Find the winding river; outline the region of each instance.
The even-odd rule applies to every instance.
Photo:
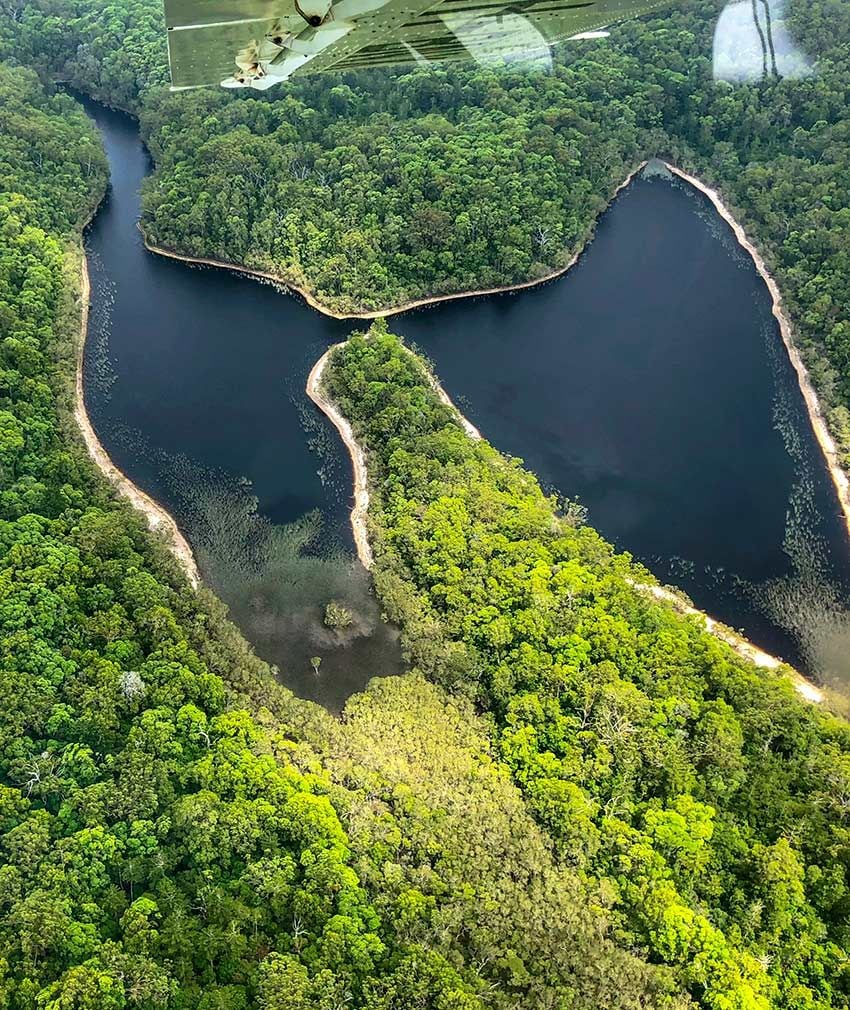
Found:
[[[520,293],[446,303],[394,318],[392,327],[427,354],[456,403],[498,448],[524,458],[545,484],[586,505],[590,522],[619,547],[630,551],[662,579],[682,587],[699,607],[746,633],[755,643],[824,681],[849,679],[847,601],[850,597],[850,548],[837,501],[778,332],[766,286],[708,201],[686,184],[641,176],[618,197],[578,266],[558,282]],[[397,630],[383,621],[367,575],[354,556],[349,523],[352,468],[334,429],[303,394],[307,373],[329,344],[345,338],[356,325],[324,317],[293,297],[227,271],[195,268],[145,252],[138,229],[139,187],[151,167],[132,119],[87,102],[103,134],[112,171],[112,191],[85,237],[92,280],[92,312],[84,363],[86,404],[99,437],[118,466],[174,515],[194,550],[202,574],[229,606],[234,619],[287,685],[335,710],[369,679],[402,669]],[[329,600],[342,602],[354,619],[347,629],[326,628],[322,615]]]

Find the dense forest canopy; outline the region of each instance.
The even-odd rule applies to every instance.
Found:
[[[813,78],[734,87],[712,83],[708,55],[716,4],[699,2],[660,20],[626,25],[600,49],[564,49],[551,76],[458,67],[302,80],[266,97],[168,93],[158,0],[102,5],[91,0],[5,0],[0,14],[0,86],[0,476],[0,693],[0,1005],[15,1009],[330,1010],[701,1007],[711,1010],[816,1010],[849,1006],[850,725],[801,702],[786,679],[759,671],[633,585],[649,577],[542,493],[534,478],[484,442],[472,443],[434,393],[421,364],[379,325],[334,355],[328,386],[369,451],[376,586],[387,612],[400,623],[414,674],[376,683],[336,721],[290,696],[250,654],[209,594],[193,592],[135,514],[111,496],[88,462],[68,423],[76,341],[79,230],[104,191],[106,164],[92,127],[69,98],[48,94],[24,63],[139,115],[158,168],[144,194],[148,237],[183,251],[274,269],[338,308],[386,306],[415,296],[538,277],[568,260],[625,174],[647,154],[665,153],[719,183],[776,269],[835,426],[843,426],[847,399],[847,103],[850,14],[838,0],[797,4],[795,22],[802,43],[821,60]]]

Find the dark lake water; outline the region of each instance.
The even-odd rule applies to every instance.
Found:
[[[658,578],[684,589],[699,607],[746,633],[757,644],[822,680],[840,684],[850,679],[850,630],[846,609],[850,594],[850,547],[836,494],[810,425],[795,373],[785,352],[768,290],[732,232],[705,197],[684,182],[657,177],[636,179],[601,219],[594,242],[574,269],[556,283],[513,295],[440,305],[400,320],[394,327],[429,356],[462,410],[499,449],[522,458],[550,489],[576,498],[588,508],[590,524],[648,566]]]
[[[198,270],[145,252],[138,227],[140,183],[151,167],[133,119],[88,101],[85,105],[102,131],[111,169],[111,190],[85,238],[92,283],[92,312],[85,356],[85,398],[94,428],[117,465],[173,513],[194,550],[202,574],[229,606],[232,616],[263,658],[278,667],[280,678],[297,693],[335,709],[376,675],[386,675],[402,669],[396,629],[384,623],[367,574],[355,557],[348,518],[352,480],[350,461],[333,427],[305,396],[308,371],[330,342],[345,339],[351,327],[334,323],[271,288],[224,271]],[[344,604],[355,620],[344,634],[324,627],[324,608],[332,599]],[[314,655],[322,660],[317,674],[310,663]]]
[[[640,178],[615,201],[579,266],[558,282],[519,294],[449,303],[396,318],[391,326],[429,356],[450,394],[498,448],[523,458],[547,487],[582,501],[593,526],[664,580],[683,587],[700,607],[743,631],[758,644],[825,680],[844,679],[850,635],[846,618],[850,553],[836,497],[810,429],[793,371],[783,350],[764,284],[706,200],[683,184]],[[112,172],[112,193],[87,235],[93,286],[93,314],[85,360],[86,398],[93,423],[116,464],[173,512],[196,552],[203,574],[230,606],[233,619],[291,688],[335,708],[373,677],[401,669],[396,630],[382,622],[365,573],[354,558],[348,516],[351,500],[351,467],[334,430],[303,393],[308,371],[329,343],[344,339],[357,324],[330,320],[274,289],[224,271],[196,269],[146,253],[137,229],[139,185],[151,166],[130,118],[87,104],[103,133]],[[345,635],[323,627],[324,606],[335,598],[355,615]],[[312,655],[323,659],[317,675],[309,665]]]

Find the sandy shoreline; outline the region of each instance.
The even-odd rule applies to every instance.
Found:
[[[431,370],[426,367],[425,370],[428,381],[437,396],[444,405],[454,412],[456,418],[466,434],[474,441],[479,441],[483,440],[480,430],[468,420],[465,416],[456,406]]]
[[[842,510],[847,531],[850,537],[850,481],[841,466],[840,457],[824,416],[820,403],[805,365],[794,342],[792,325],[783,307],[781,294],[760,253],[750,241],[743,228],[728,209],[717,191],[707,186],[696,177],[666,162],[665,163],[670,172],[682,179],[708,197],[717,212],[732,229],[739,244],[750,255],[758,272],[771,294],[773,315],[778,322],[784,346],[797,376],[799,385],[816,439],[821,449]]]
[[[323,391],[322,382],[325,368],[333,352],[345,344],[339,343],[331,346],[318,360],[310,371],[306,385],[306,394],[333,423],[349,453],[353,469],[354,503],[350,513],[350,520],[358,558],[366,570],[371,570],[374,558],[368,536],[367,518],[370,499],[366,453],[357,441],[350,423]],[[467,436],[475,441],[481,441],[483,437],[478,429],[459,410],[431,371],[425,366],[426,376],[431,387],[442,403],[451,409]],[[408,351],[421,366],[419,359]]]
[[[357,555],[363,567],[369,570],[373,562],[373,556],[367,533],[367,517],[370,498],[365,453],[355,438],[350,423],[324,394],[322,390],[322,380],[325,367],[331,355],[342,344],[335,344],[330,347],[318,360],[310,371],[306,386],[307,395],[333,423],[350,455],[353,472],[354,502],[350,515],[350,519]]]
[[[312,308],[326,316],[338,320],[372,320],[394,316],[413,310],[445,302],[509,293],[534,288],[560,278],[576,265],[589,244],[590,239],[574,254],[566,265],[537,278],[515,284],[427,297],[407,302],[399,306],[359,313],[338,313],[323,304],[309,291],[274,273],[263,271],[216,259],[184,255],[149,242],[140,224],[140,229],[145,247],[149,252],[189,264],[225,269],[253,278],[269,282],[283,290],[297,293]],[[644,160],[628,174],[612,195],[609,205],[623,189],[627,187],[649,161]]]
[[[139,488],[121,471],[114,464],[95,433],[85,406],[83,367],[84,349],[87,336],[90,299],[90,282],[86,254],[81,250],[81,275],[80,280],[81,320],[77,354],[75,387],[74,417],[82,435],[90,457],[118,492],[144,514],[151,530],[155,532],[165,532],[169,548],[177,559],[193,586],[197,587],[201,580],[192,550],[172,516],[152,498]]]
[[[806,699],[815,703],[822,703],[825,699],[824,692],[792,667],[757,647],[741,635],[710,616],[689,604],[674,592],[659,585],[634,583],[635,588],[669,604],[680,614],[701,618],[707,632],[722,640],[740,656],[761,667],[775,670],[785,666],[796,690]]]

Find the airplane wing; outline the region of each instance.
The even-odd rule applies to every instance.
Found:
[[[598,36],[606,26],[670,6],[675,0],[336,0],[164,0],[173,91],[215,84],[264,90],[294,74],[465,59],[487,64],[513,60],[547,61],[553,44],[573,38]]]

